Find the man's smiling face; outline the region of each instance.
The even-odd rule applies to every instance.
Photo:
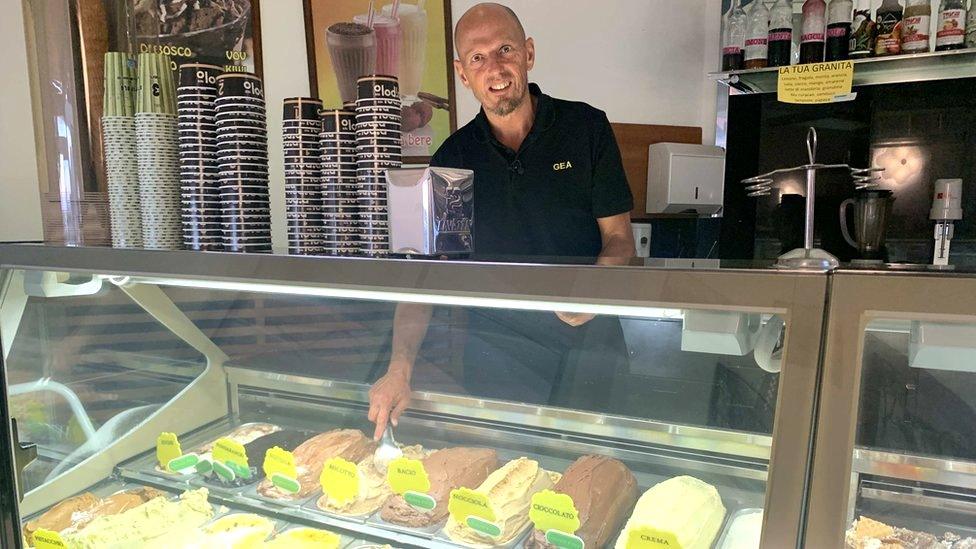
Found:
[[[454,61],[456,71],[464,85],[471,90],[486,112],[499,116],[507,116],[520,107],[528,97],[528,72],[533,68],[535,56],[533,40],[525,38],[521,25],[504,7],[487,4],[475,7],[463,16],[457,25],[456,36],[456,47],[459,59]]]

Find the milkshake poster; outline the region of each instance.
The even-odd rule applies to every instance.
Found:
[[[404,162],[409,163],[427,163],[430,157],[456,128],[451,39],[451,17],[449,0],[401,0],[397,3],[395,17],[393,0],[374,0],[372,21],[369,16],[370,0],[305,0],[305,7],[311,86],[313,94],[324,101],[326,108],[337,108],[343,104],[356,99],[356,80],[359,76],[373,74],[397,76],[403,105],[402,120]]]

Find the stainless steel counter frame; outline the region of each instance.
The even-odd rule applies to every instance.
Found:
[[[383,300],[652,316],[655,309],[702,309],[781,314],[787,326],[771,446],[762,548],[780,548],[798,545],[807,480],[827,284],[827,274],[765,270],[698,270],[595,266],[537,265],[287,257],[231,254],[21,246],[0,246],[0,268],[97,274],[125,284],[217,288],[260,292]],[[680,438],[681,430],[666,434]],[[658,437],[650,429],[644,436]]]
[[[856,497],[858,477],[862,474],[871,474],[908,481],[917,481],[976,489],[976,463],[881,451],[854,447],[862,373],[865,333],[871,323],[877,320],[909,322],[913,320],[976,323],[976,277],[970,274],[837,271],[832,274],[824,358],[824,371],[818,415],[807,522],[804,538],[805,546],[811,548],[843,547],[845,530],[849,527]],[[904,495],[889,493],[882,497],[906,499]]]

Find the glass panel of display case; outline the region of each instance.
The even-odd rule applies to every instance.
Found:
[[[892,528],[889,536],[904,540],[917,539],[920,547],[968,547],[976,545],[976,368],[976,323],[958,323],[923,320],[875,319],[868,325],[863,341],[863,358],[853,466],[854,472],[849,517],[856,520],[848,538],[865,537],[869,531],[885,528],[870,521],[878,521]],[[956,536],[971,537],[966,545]]]
[[[116,286],[94,277],[37,271],[15,271],[10,274],[15,284],[3,301],[4,334],[4,356],[10,417],[17,418],[20,440],[37,444],[39,458],[24,469],[23,488],[28,492],[76,466],[134,428],[176,396],[203,371],[206,364],[201,354],[174,335]]]

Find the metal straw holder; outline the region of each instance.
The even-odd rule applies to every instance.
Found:
[[[885,168],[854,168],[846,164],[821,164],[816,161],[818,138],[815,128],[809,127],[806,141],[809,163],[804,165],[779,169],[747,179],[742,180],[749,197],[768,196],[771,192],[775,175],[800,171],[806,171],[805,221],[804,234],[804,248],[798,248],[780,256],[774,266],[781,268],[800,269],[833,270],[839,266],[839,261],[835,256],[821,249],[814,248],[814,210],[817,172],[822,170],[843,169],[849,171],[857,189],[864,189],[876,186],[877,182],[876,174],[883,172]]]

